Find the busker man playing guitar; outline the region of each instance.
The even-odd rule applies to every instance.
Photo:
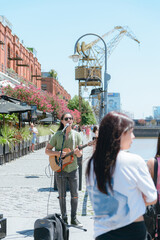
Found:
[[[45,151],[45,153],[51,157],[52,156],[59,160],[61,152],[64,134],[65,134],[65,138],[63,148],[65,151],[65,148],[75,151],[72,157],[72,162],[64,167],[62,171],[60,170],[59,172],[55,172],[55,177],[56,179],[59,196],[59,201],[62,217],[64,221],[68,224],[67,212],[66,207],[66,183],[68,180],[71,196],[71,224],[76,226],[78,227],[82,227],[83,225],[78,221],[76,217],[78,204],[78,174],[77,167],[78,169],[77,158],[78,156],[78,158],[82,156],[82,150],[79,150],[78,146],[82,144],[82,140],[81,135],[80,133],[72,129],[73,120],[73,116],[68,112],[67,112],[62,115],[59,129],[58,130],[52,137],[50,141],[47,145]],[[66,154],[66,152],[62,150],[61,160],[62,158],[62,165],[63,163],[63,158]],[[55,147],[54,151],[51,150]]]

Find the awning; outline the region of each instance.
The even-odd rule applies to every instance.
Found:
[[[50,122],[53,123],[51,122],[55,120],[51,118],[53,117],[46,117],[48,118],[41,119],[40,122]]]
[[[37,110],[36,109],[37,115],[38,116],[42,116],[43,115],[43,111]]]
[[[28,111],[32,110],[31,109],[31,107],[29,106],[21,106],[21,105],[10,102],[1,98],[0,101],[0,113],[4,113],[4,109],[7,113],[11,114],[12,113],[20,113]]]
[[[46,117],[52,117],[52,113],[46,112]]]

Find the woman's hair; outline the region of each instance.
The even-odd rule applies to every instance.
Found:
[[[120,141],[122,133],[126,133],[126,132],[134,127],[134,122],[127,116],[121,113],[115,112],[113,111],[104,116],[104,117],[101,122],[99,129],[99,135],[97,141],[96,148],[93,154],[88,163],[88,165],[86,171],[86,175],[89,180],[90,173],[91,163],[93,159],[93,168],[96,176],[98,189],[103,193],[108,194],[106,183],[112,191],[112,176],[114,172],[115,168],[117,155],[120,150]]]
[[[66,113],[63,113],[60,120],[63,120],[65,115],[68,114],[70,114],[73,119],[73,115],[69,112],[64,112]],[[60,121],[60,125],[58,129],[58,130],[62,130],[64,128],[64,124]]]
[[[95,133],[98,129],[97,125],[96,127],[95,125],[93,128],[93,133]]]
[[[157,147],[157,151],[155,157],[160,157],[160,131],[158,135]]]

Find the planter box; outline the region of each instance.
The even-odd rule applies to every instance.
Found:
[[[18,158],[20,156],[18,155],[19,149],[19,143],[15,143],[14,148],[14,158]]]
[[[9,161],[14,160],[14,145],[12,143],[10,146],[9,159]]]
[[[22,150],[23,146],[23,143],[21,141],[19,144],[19,150]]]
[[[27,147],[31,146],[30,145],[30,140],[27,140]]]
[[[0,155],[0,165],[3,165],[5,163],[4,156],[2,155]]]
[[[0,144],[0,156],[3,155],[3,146],[4,145]]]
[[[23,156],[22,155],[23,143],[24,142],[20,142],[19,145],[19,157]]]
[[[10,146],[10,153],[13,153],[14,151],[14,145],[12,143]]]
[[[27,140],[25,140],[24,143],[24,148],[27,148]]]
[[[4,147],[5,150],[4,153],[7,154],[10,152],[9,145],[7,144],[5,144]]]
[[[27,141],[23,140],[22,143],[22,147],[23,145],[22,150],[22,155],[26,155],[27,151]]]
[[[14,151],[17,152],[18,152],[19,148],[19,144],[17,143],[15,143],[14,147]]]

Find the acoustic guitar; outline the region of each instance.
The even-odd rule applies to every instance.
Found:
[[[67,153],[66,154],[62,159],[62,169],[63,171],[64,167],[72,163],[74,159],[73,153],[74,155],[74,149],[72,152],[69,148],[65,148],[64,150],[63,148],[63,152]],[[49,159],[50,165],[52,170],[58,172],[62,171],[61,170],[61,167],[59,162],[59,158],[56,156],[50,156]],[[95,139],[94,141],[88,142],[87,144],[80,146],[78,146],[79,150],[80,150],[88,146],[90,146],[94,144],[95,143]]]

